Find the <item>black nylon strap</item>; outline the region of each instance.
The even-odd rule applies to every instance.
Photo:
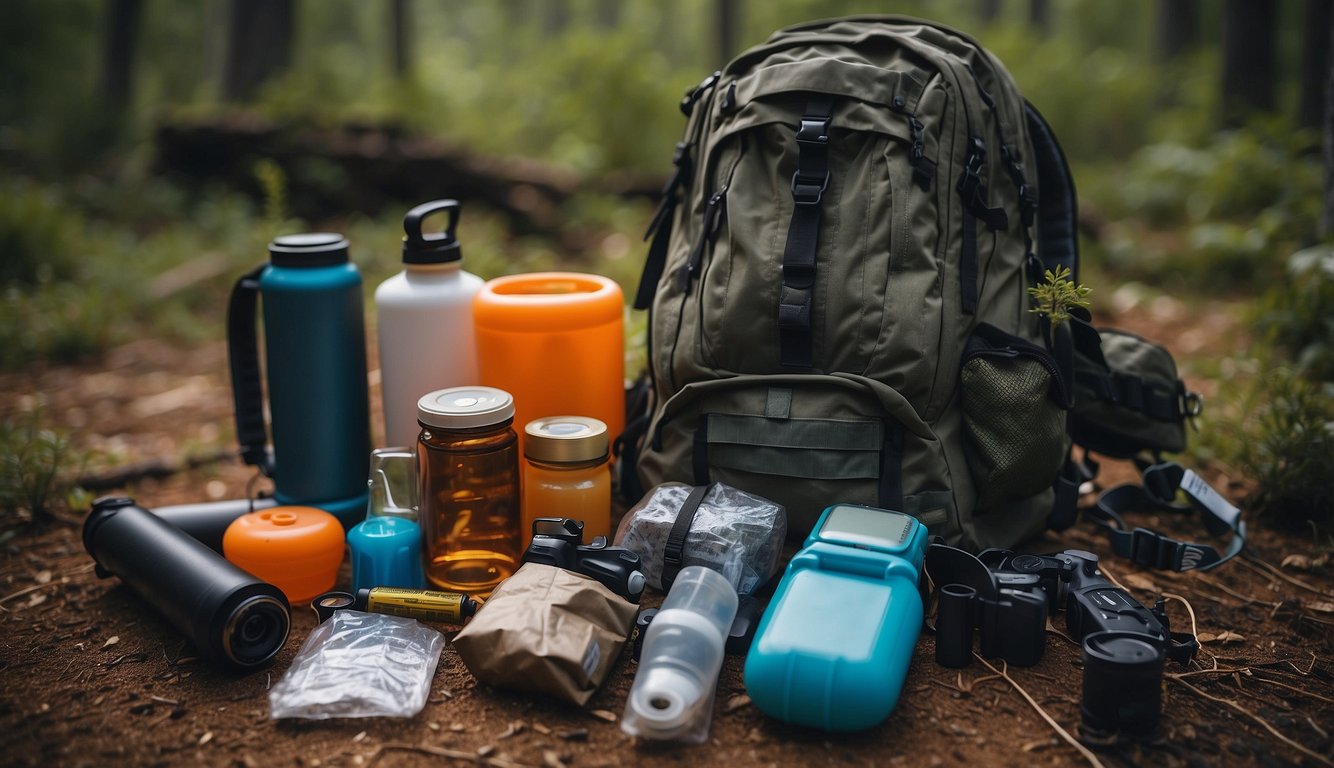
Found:
[[[878,492],[878,503],[881,508],[896,511],[903,511],[904,497],[902,475],[902,468],[904,449],[904,428],[897,420],[885,420],[884,425],[884,441],[881,448],[881,467]]]
[[[692,448],[692,471],[695,485],[707,485],[709,481],[708,458],[708,414],[702,414],[699,418],[693,439]]]
[[[684,550],[687,537],[694,519],[702,502],[710,488],[710,485],[698,485],[693,487],[678,512],[664,547],[662,578],[663,591],[668,591],[682,567],[684,558]]]
[[[1194,507],[1184,507],[1175,503],[1175,495],[1186,477],[1185,470],[1174,463],[1166,462],[1150,466],[1144,473],[1142,486],[1127,484],[1115,487],[1101,494],[1095,507],[1084,511],[1108,536],[1113,552],[1144,566],[1164,570],[1186,571],[1211,569],[1232,558],[1245,547],[1246,527],[1238,514],[1231,522],[1221,517],[1207,506],[1197,501],[1195,494],[1188,493]],[[1210,545],[1180,541],[1159,532],[1140,527],[1129,529],[1121,515],[1125,512],[1136,510],[1153,510],[1187,511],[1193,508],[1200,510],[1205,528],[1214,536],[1233,535],[1228,547],[1222,552]]]
[[[237,437],[245,463],[258,467],[265,476],[273,476],[273,459],[267,448],[268,441],[263,412],[263,394],[259,361],[256,316],[258,306],[259,278],[267,263],[241,276],[235,284],[229,298],[227,318],[227,336]]]
[[[978,271],[977,220],[969,208],[965,205],[962,218],[962,244],[960,268],[961,294],[961,308],[964,313],[971,315],[975,314],[978,300],[977,275]]]
[[[822,197],[829,184],[828,143],[833,101],[830,97],[816,96],[810,99],[796,132],[798,167],[792,178],[791,185],[794,206],[782,263],[782,281],[777,312],[781,365],[790,368],[810,368],[813,364],[812,338],[813,302],[819,229],[822,215]]]
[[[1053,269],[1058,265],[1065,265],[1071,272],[1071,280],[1077,283],[1079,276],[1079,262],[1077,228],[1077,201],[1073,178],[1064,154],[1053,132],[1043,117],[1031,104],[1025,101],[1025,115],[1034,151],[1034,159],[1037,170],[1038,201],[1037,216],[1037,255],[1045,269]]]

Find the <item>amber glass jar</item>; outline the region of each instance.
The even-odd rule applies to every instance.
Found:
[[[513,398],[501,389],[472,386],[440,390],[421,397],[418,404],[418,420],[421,428],[417,449],[421,493],[419,518],[423,529],[427,579],[438,589],[463,592],[483,599],[517,569],[520,556],[520,511],[518,438],[511,426],[514,414]]]
[[[522,539],[525,549],[531,540],[533,520],[540,517],[576,518],[584,523],[584,543],[591,543],[597,535],[610,539],[611,484],[607,425],[592,417],[556,416],[531,421],[525,427],[524,462],[522,492]]]

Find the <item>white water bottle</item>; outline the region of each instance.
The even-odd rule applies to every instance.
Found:
[[[472,316],[472,300],[485,281],[461,269],[461,249],[455,235],[460,213],[459,202],[447,199],[425,203],[411,209],[404,218],[405,235],[402,248],[405,270],[383,282],[376,291],[381,382],[387,446],[415,445],[420,428],[417,422],[417,404],[420,397],[430,392],[451,387],[477,384],[478,368]],[[447,212],[448,219],[444,232],[427,234],[422,231],[423,219],[438,212]]]

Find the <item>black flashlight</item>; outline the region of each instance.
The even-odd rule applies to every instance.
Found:
[[[159,611],[177,629],[191,639],[204,658],[245,672],[270,661],[286,641],[290,627],[289,605],[281,590],[243,571],[200,542],[126,498],[105,497],[95,501],[83,527],[84,547],[96,562],[99,578],[115,575]]]

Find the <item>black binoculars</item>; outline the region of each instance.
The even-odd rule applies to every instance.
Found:
[[[616,594],[633,603],[639,603],[647,581],[642,573],[639,554],[627,549],[609,546],[605,537],[599,535],[589,544],[583,544],[583,522],[572,518],[539,518],[533,521],[531,542],[522,558],[522,562],[550,565],[585,575],[597,580]]]

